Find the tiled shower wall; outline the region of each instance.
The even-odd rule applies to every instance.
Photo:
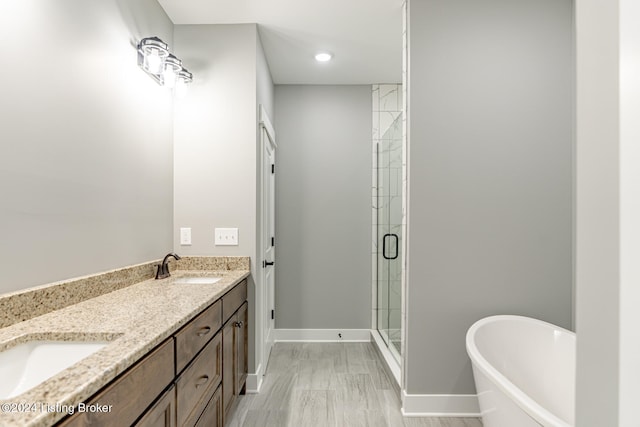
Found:
[[[403,84],[379,84],[372,86],[373,124],[372,140],[373,152],[372,197],[372,300],[372,324],[374,329],[378,329],[380,324],[389,324],[388,333],[392,341],[397,342],[398,351],[400,348],[402,280],[403,275],[402,268],[404,256],[403,227],[404,222],[403,183],[405,174],[404,169],[405,163],[403,145]],[[400,236],[399,249],[401,256],[396,260],[379,264],[378,260],[382,251],[382,235],[386,233],[392,233]],[[389,275],[389,292],[378,292],[379,280]]]

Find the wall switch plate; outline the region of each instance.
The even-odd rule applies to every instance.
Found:
[[[215,246],[228,245],[233,245],[238,246],[238,228],[215,228]]]
[[[180,244],[183,245],[191,245],[191,228],[180,228]]]

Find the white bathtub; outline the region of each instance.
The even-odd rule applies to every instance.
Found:
[[[466,346],[472,365],[484,427],[574,427],[576,343],[573,332],[545,322],[521,316],[502,315],[485,318],[478,321],[467,331]]]

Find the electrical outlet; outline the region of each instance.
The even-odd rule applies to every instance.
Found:
[[[191,228],[180,228],[180,245],[191,245]]]
[[[238,228],[215,228],[215,246],[228,245],[239,245],[238,238]]]

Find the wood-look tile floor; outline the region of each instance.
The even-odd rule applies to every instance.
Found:
[[[483,427],[478,418],[417,418],[401,417],[400,402],[371,343],[277,343],[273,347],[260,393],[241,396],[225,427]]]

